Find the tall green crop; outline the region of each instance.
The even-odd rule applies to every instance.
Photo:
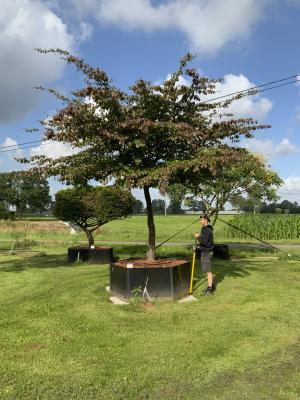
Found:
[[[295,239],[300,238],[300,216],[296,215],[277,215],[259,214],[257,215],[244,215],[236,216],[229,221],[233,225],[263,240]],[[246,238],[249,236],[234,228],[227,226],[226,231],[226,236],[229,238],[235,238],[239,239]]]

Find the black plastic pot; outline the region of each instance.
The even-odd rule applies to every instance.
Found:
[[[157,261],[159,265],[152,263],[147,264],[143,259],[139,266],[139,260],[122,260],[110,265],[110,290],[112,295],[127,299],[133,295],[137,295],[141,296],[143,291],[146,287],[148,293],[151,298],[169,298],[174,300],[188,295],[191,275],[191,265],[190,261],[182,260],[172,260],[174,263],[165,261],[165,264],[162,259]]]
[[[86,262],[98,264],[105,264],[109,263],[113,261],[113,251],[112,247],[96,247],[93,249],[87,246],[77,246],[68,248],[68,262],[71,263],[75,262],[79,260]]]
[[[217,258],[226,260],[230,258],[229,253],[229,249],[228,245],[222,244],[216,244],[214,245],[213,256]]]
[[[226,260],[230,258],[228,245],[224,244],[215,244],[214,246],[213,253],[213,257],[221,259]],[[200,258],[201,254],[201,250],[197,249],[196,254],[197,258]]]

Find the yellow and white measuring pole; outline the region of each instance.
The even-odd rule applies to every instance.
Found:
[[[189,294],[192,294],[193,292],[193,286],[194,272],[195,268],[196,254],[196,246],[193,246],[193,254],[192,261],[191,276],[190,281]]]

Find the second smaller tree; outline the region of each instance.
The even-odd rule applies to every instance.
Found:
[[[93,232],[100,227],[110,221],[126,217],[133,212],[134,198],[131,193],[112,186],[106,187],[98,187],[88,186],[83,188],[73,188],[61,190],[56,193],[55,200],[54,214],[58,219],[76,224],[86,233],[90,248],[94,243]]]

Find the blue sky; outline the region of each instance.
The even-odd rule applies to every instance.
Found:
[[[0,35],[0,147],[40,139],[41,133],[27,134],[24,128],[39,127],[38,121],[50,115],[59,107],[59,103],[44,93],[40,94],[33,87],[41,84],[66,92],[81,85],[81,76],[56,58],[35,54],[34,48],[60,47],[80,55],[93,65],[97,65],[106,70],[117,86],[125,89],[140,77],[153,81],[160,81],[176,68],[179,58],[189,51],[197,55],[193,65],[208,76],[225,79],[218,89],[221,95],[300,73],[300,54],[298,50],[300,31],[300,0],[183,0],[30,0],[1,0]],[[300,139],[300,86],[291,84],[242,101],[233,109],[237,116],[253,117],[272,125],[271,129],[257,133],[254,139],[241,143],[252,151],[262,153],[271,165],[285,181],[280,193],[283,197],[300,203],[300,165],[299,161]],[[20,167],[12,158],[17,155],[28,155],[32,152],[46,152],[53,156],[67,154],[72,150],[64,146],[45,145],[39,148],[0,153],[0,171],[6,171]],[[53,192],[59,185],[51,182]]]

